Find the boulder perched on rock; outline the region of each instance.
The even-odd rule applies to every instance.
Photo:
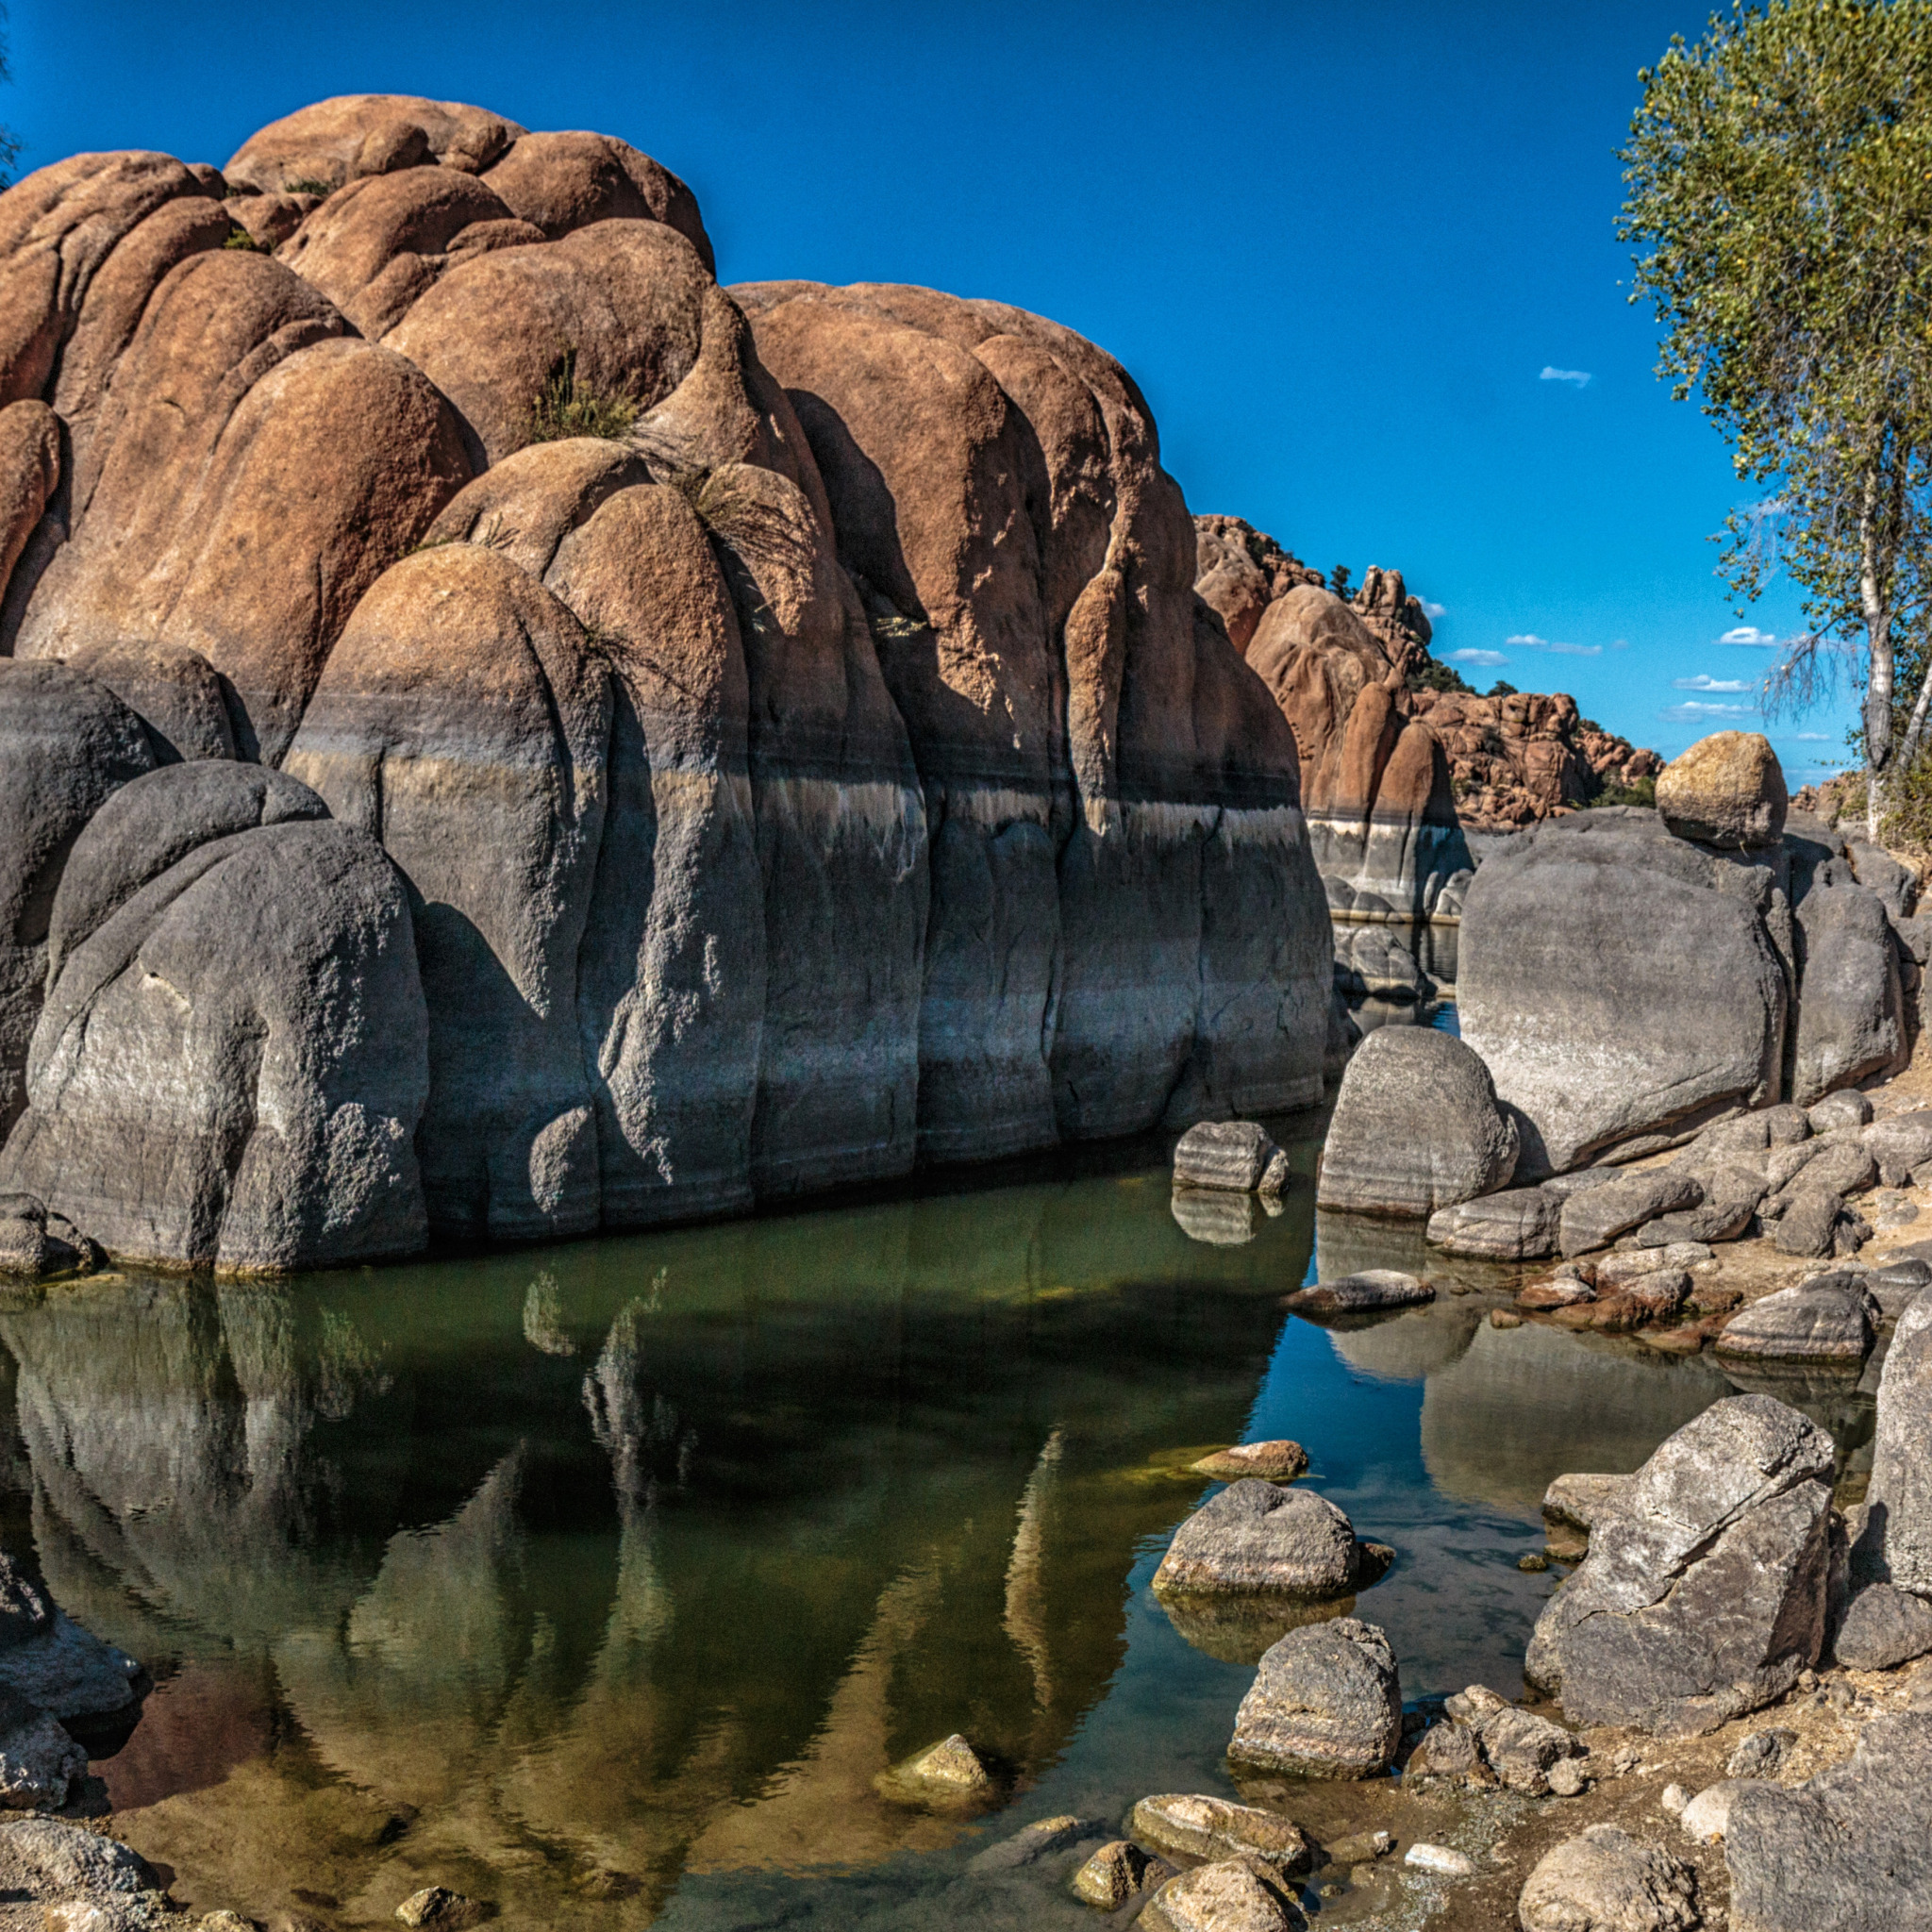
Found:
[[[1781,765],[1768,740],[1758,733],[1724,731],[1704,738],[1664,767],[1656,783],[1656,807],[1666,826],[1677,837],[1727,849],[1761,849],[1776,846],[1782,836],[1790,799]]]
[[[1717,1112],[1779,1098],[1788,1000],[1786,970],[1777,934],[1788,916],[1775,865],[1746,855],[1722,855],[1672,836],[1654,812],[1612,807],[1550,822],[1498,844],[1477,872],[1465,904],[1458,945],[1457,1002],[1463,1038],[1490,1069],[1500,1102],[1518,1109],[1524,1137],[1520,1175],[1567,1171],[1607,1149],[1666,1145]]]
[[[1516,1124],[1498,1108],[1490,1074],[1480,1058],[1454,1036],[1430,1028],[1386,1026],[1364,1041],[1348,1064],[1322,1151],[1317,1200],[1323,1208],[1421,1217],[1501,1188],[1513,1174],[1518,1151]]]
[[[1926,1448],[1932,1441],[1932,1293],[1922,1293],[1900,1317],[1880,1375],[1871,1478],[1868,1492],[1868,1526],[1861,1542],[1876,1547],[1879,1575],[1905,1590],[1932,1598],[1932,1458]]]
[[[1719,1354],[1763,1360],[1858,1362],[1871,1351],[1878,1311],[1856,1275],[1834,1274],[1781,1291],[1747,1305],[1730,1318],[1716,1340]]]
[[[1392,1760],[1402,1734],[1401,1694],[1396,1658],[1382,1630],[1353,1618],[1341,1618],[1291,1631],[1267,1651],[1239,1710],[1227,1755],[1235,1763],[1291,1777],[1362,1778],[1379,1774]]]
[[[1363,1557],[1349,1518],[1332,1504],[1310,1491],[1284,1489],[1258,1479],[1241,1479],[1220,1491],[1184,1522],[1175,1532],[1153,1581],[1156,1591],[1179,1594],[1269,1592],[1305,1599],[1331,1599],[1345,1596],[1357,1587]]]
[[[1721,1400],[1665,1441],[1591,1532],[1590,1555],[1540,1617],[1525,1659],[1525,1677],[1560,1699],[1567,1715],[1578,1723],[1640,1724],[1662,1732],[1707,1730],[1780,1697],[1821,1656],[1825,1633],[1833,1443],[1806,1417],[1763,1394]]]
[[[1724,1845],[1732,1893],[1730,1924],[1739,1932],[1817,1932],[1817,1927],[1902,1927],[1923,1925],[1932,1890],[1932,1712],[1879,1714],[1863,1726],[1852,1756],[1792,1789],[1766,1780],[1740,1789],[1730,1804]]]
[[[1703,1924],[1694,1873],[1666,1851],[1635,1840],[1615,1825],[1599,1824],[1555,1847],[1532,1871],[1519,1900],[1518,1918],[1524,1932],[1692,1932]]]
[[[1436,1299],[1433,1285],[1397,1270],[1368,1270],[1329,1282],[1316,1283],[1283,1297],[1283,1305],[1297,1313],[1311,1316],[1367,1314],[1425,1303]]]
[[[1242,1121],[1199,1122],[1184,1133],[1175,1147],[1173,1172],[1176,1186],[1243,1191],[1281,1192],[1288,1176],[1288,1158],[1259,1124]]]

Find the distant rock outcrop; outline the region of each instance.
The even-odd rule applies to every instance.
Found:
[[[685,1218],[908,1169],[1313,1102],[1324,1075],[1331,949],[1290,724],[1195,588],[1194,527],[1132,377],[1094,344],[1024,310],[907,287],[720,286],[695,197],[649,156],[595,133],[533,133],[463,104],[361,94],[310,106],[256,134],[222,171],[143,152],[71,157],[0,194],[0,1177],[130,1257],[264,1269],[364,1257],[447,1235],[517,1240]],[[148,774],[152,841],[108,815],[116,794]]]

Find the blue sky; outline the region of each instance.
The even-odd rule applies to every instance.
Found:
[[[1573,691],[1587,715],[1670,755],[1710,729],[1758,724],[1753,691],[1776,651],[1725,634],[1787,635],[1797,608],[1781,585],[1740,620],[1713,575],[1715,531],[1741,488],[1718,435],[1656,380],[1653,324],[1624,300],[1629,262],[1614,240],[1619,145],[1637,96],[1636,70],[1705,19],[1701,5],[1353,4],[1195,7],[1065,4],[616,6],[336,4],[248,19],[199,1],[13,0],[13,83],[0,109],[25,139],[24,170],[83,148],[150,147],[220,163],[258,125],[329,93],[392,90],[478,102],[533,127],[591,127],[623,136],[681,174],[698,192],[724,278],[902,279],[1014,302],[1080,329],[1128,364],[1158,414],[1166,461],[1195,509],[1241,513],[1317,566],[1396,566],[1441,615],[1436,646],[1475,683]],[[1847,704],[1772,729],[1792,782],[1842,764]]]

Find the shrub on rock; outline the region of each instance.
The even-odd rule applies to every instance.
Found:
[[[1507,1182],[1517,1163],[1518,1141],[1516,1124],[1498,1106],[1490,1072],[1477,1055],[1451,1035],[1422,1027],[1381,1027],[1368,1038],[1348,1063],[1322,1152],[1317,1202],[1324,1208],[1420,1217],[1490,1192]]]

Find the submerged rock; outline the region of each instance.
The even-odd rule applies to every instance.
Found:
[[[1315,1843],[1293,1821],[1261,1808],[1200,1794],[1167,1794],[1145,1797],[1135,1804],[1126,1824],[1134,1838],[1162,1853],[1199,1860],[1252,1855],[1288,1873],[1305,1873],[1313,1861]]]
[[[1719,1401],[1673,1435],[1639,1471],[1614,1511],[1598,1515],[1586,1560],[1539,1617],[1524,1665],[1527,1680],[1559,1697],[1568,1717],[1582,1724],[1632,1724],[1665,1732],[1707,1730],[1781,1696],[1819,1657],[1824,1641],[1833,1446],[1831,1438],[1800,1413],[1762,1394]]]
[[[977,1802],[993,1796],[999,1781],[986,1759],[962,1735],[955,1733],[918,1753],[874,1780],[882,1794],[898,1802],[942,1805]]]
[[[1140,1891],[1156,1888],[1176,1874],[1173,1867],[1147,1853],[1128,1840],[1116,1840],[1101,1846],[1075,1873],[1070,1889],[1081,1902],[1105,1911],[1116,1910]]]
[[[1269,1592],[1310,1599],[1341,1597],[1353,1591],[1362,1569],[1360,1548],[1348,1517],[1331,1503],[1309,1491],[1284,1489],[1258,1479],[1241,1479],[1219,1492],[1178,1526],[1154,1578],[1156,1591],[1175,1593]]]
[[[1356,1779],[1374,1776],[1392,1763],[1402,1734],[1401,1690],[1394,1654],[1381,1629],[1350,1617],[1292,1631],[1263,1655],[1256,1679],[1239,1708],[1227,1756],[1232,1761],[1285,1776]]]
[[[1436,1297],[1436,1288],[1415,1276],[1396,1270],[1366,1270],[1332,1282],[1321,1282],[1284,1296],[1283,1306],[1299,1314],[1317,1316],[1370,1313],[1432,1302]]]
[[[1226,1482],[1249,1476],[1271,1481],[1291,1481],[1307,1470],[1309,1457],[1298,1442],[1283,1440],[1238,1444],[1202,1458],[1190,1465],[1191,1472]]]
[[[1518,1915],[1524,1932],[1691,1932],[1702,1924],[1695,1874],[1663,1849],[1640,1842],[1614,1825],[1593,1825],[1549,1852],[1533,1870],[1519,1899]]]
[[[1386,1025],[1368,1037],[1348,1063],[1322,1152],[1317,1198],[1323,1208],[1422,1217],[1503,1187],[1517,1166],[1518,1140],[1515,1123],[1497,1107],[1493,1084],[1480,1058],[1453,1036],[1430,1028]]]

